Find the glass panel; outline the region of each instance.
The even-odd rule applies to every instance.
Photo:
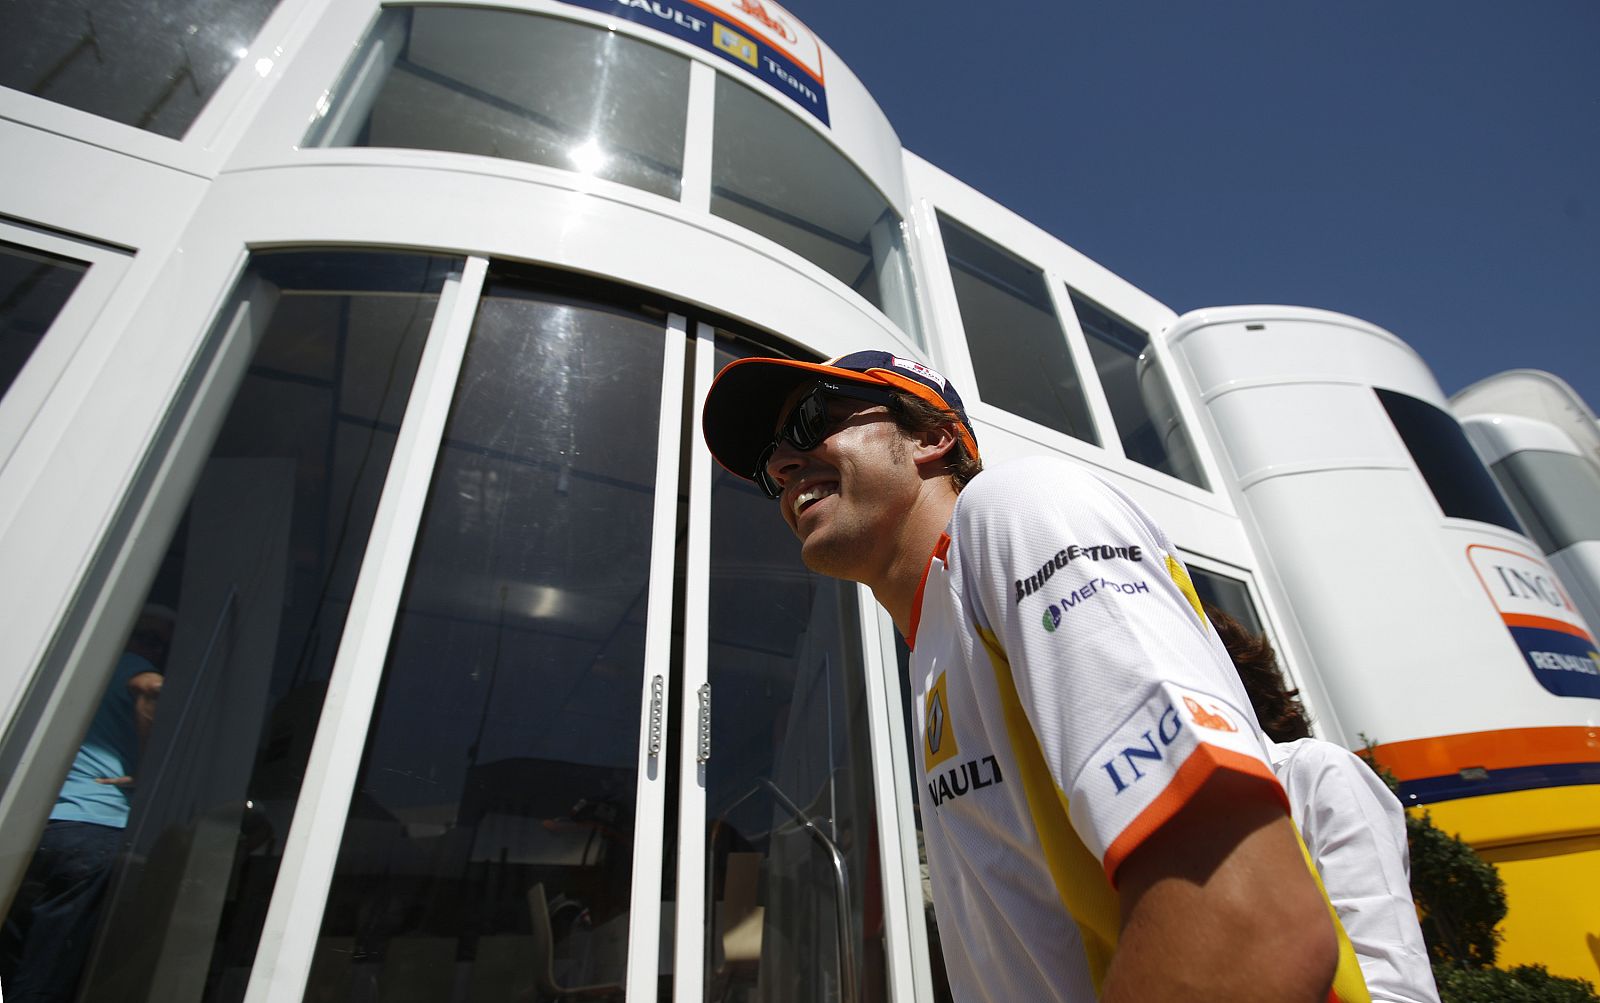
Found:
[[[1265,630],[1253,604],[1246,583],[1236,579],[1187,564],[1188,570],[1197,595],[1204,604],[1215,607],[1228,614],[1254,634],[1261,635]]]
[[[88,269],[86,263],[33,250],[5,242],[0,242],[0,397],[8,389]]]
[[[687,112],[689,60],[617,33],[557,19],[497,10],[442,7],[386,8],[343,75],[325,115],[312,128],[306,145],[392,147],[442,150],[527,161],[615,181],[675,199],[680,192]]]
[[[711,757],[706,766],[708,882],[707,999],[799,1003],[855,999],[867,1003],[886,999],[882,895],[873,796],[872,769],[855,586],[809,573],[800,563],[797,544],[772,503],[752,484],[717,468],[713,482],[708,676],[712,693]],[[725,347],[718,352],[718,369],[736,356]],[[842,979],[855,984],[856,992],[844,994]]]
[[[144,599],[147,603],[116,665],[107,667],[108,684],[63,786],[6,927],[1,974],[7,996],[71,999],[81,971],[80,999],[109,1003],[241,1000],[386,470],[442,283],[456,258],[330,252],[257,254],[220,326],[254,339],[256,348],[219,428],[195,490]]]
[[[716,86],[711,212],[781,244],[840,280],[884,312],[894,324],[921,344],[901,219],[884,197],[856,167],[807,124],[772,101],[720,74]]]
[[[494,279],[481,302],[445,432],[318,941],[306,1000],[498,1000],[621,996],[628,943],[643,653],[664,333],[660,320],[531,291]]]
[[[1083,390],[1041,270],[1015,256],[941,213],[938,218],[981,398],[992,405],[1090,443],[1098,444]]]
[[[1069,297],[1084,333],[1124,449],[1128,458],[1203,488],[1207,487],[1188,434],[1175,405],[1170,386],[1149,348],[1149,335],[1069,287]]]
[[[1422,400],[1387,389],[1373,388],[1376,394],[1444,514],[1450,517],[1469,519],[1495,524],[1519,533],[1523,530],[1457,421],[1450,414]]]
[[[1578,542],[1600,540],[1600,476],[1592,465],[1581,456],[1551,451],[1531,450],[1512,453],[1491,468],[1523,523],[1544,552],[1551,555]]]
[[[278,0],[164,0],[160,4],[133,0],[36,0],[0,5],[0,85],[172,138],[181,137],[234,66],[247,55],[254,38]]]

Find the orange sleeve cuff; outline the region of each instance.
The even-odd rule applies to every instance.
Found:
[[[1117,885],[1116,872],[1131,853],[1178,812],[1217,770],[1226,770],[1266,780],[1286,815],[1290,813],[1287,798],[1267,764],[1256,758],[1225,748],[1200,743],[1193,751],[1159,796],[1126,826],[1105,852],[1102,863],[1108,880],[1114,889]]]

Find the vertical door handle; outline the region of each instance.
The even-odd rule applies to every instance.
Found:
[[[698,690],[699,702],[697,762],[703,764],[709,761],[711,739],[710,728],[711,688],[708,682],[700,686]]]
[[[648,756],[655,759],[660,755],[662,740],[664,680],[662,676],[658,674],[652,678],[648,741]]]

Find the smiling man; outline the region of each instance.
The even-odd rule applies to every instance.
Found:
[[[868,585],[912,648],[911,682],[920,721],[919,791],[941,937],[954,995],[959,1001],[1366,1000],[1355,960],[1308,865],[1244,694],[1168,539],[1127,496],[1066,460],[1031,457],[985,472],[960,396],[943,376],[912,360],[868,350],[819,364],[761,358],[737,360],[719,373],[703,409],[704,438],[719,463],[772,496],[813,571]]]

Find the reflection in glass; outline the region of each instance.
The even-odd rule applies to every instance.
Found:
[[[799,561],[798,546],[772,503],[753,484],[718,468],[713,481],[708,677],[713,697],[711,756],[706,765],[708,884],[707,999],[812,1002],[854,999],[866,1003],[885,999],[883,915],[866,704],[854,586],[807,572]],[[718,369],[735,356],[719,350]]]
[[[256,254],[212,341],[243,340],[247,362],[219,428],[202,419],[200,435],[214,438],[184,513],[144,597],[145,608],[115,665],[107,668],[108,685],[11,915],[7,931],[21,934],[21,955],[5,952],[5,994],[24,998],[12,961],[40,946],[58,965],[42,979],[69,996],[81,972],[80,999],[108,1003],[242,1000],[363,551],[419,358],[451,259],[412,255],[323,252]],[[66,863],[78,867],[98,854],[93,889],[77,900],[74,933],[63,932],[58,911],[35,909],[38,894]],[[95,788],[108,772],[127,779]]]
[[[664,333],[661,321],[492,281],[479,307],[434,475],[333,880],[306,998],[310,1000],[551,1000],[568,992],[621,997],[628,942],[643,651]]]
[[[34,0],[0,4],[0,85],[172,138],[181,138],[229,72],[248,53],[255,37],[278,0],[165,0],[158,4],[137,0]]]
[[[1188,564],[1187,568],[1197,595],[1205,605],[1216,607],[1233,618],[1255,635],[1261,635],[1264,629],[1245,582]]]
[[[770,239],[807,259],[863,296],[921,345],[921,339],[900,216],[865,176],[814,129],[772,101],[724,75],[717,76],[712,176],[711,212]]]
[[[1530,535],[1546,554],[1553,554],[1577,543],[1600,540],[1600,476],[1592,464],[1579,455],[1545,450],[1524,450],[1513,453],[1492,466],[1492,471]]]
[[[1152,355],[1147,334],[1069,287],[1071,302],[1085,335],[1127,458],[1204,488],[1206,484],[1188,434],[1175,405],[1173,395],[1157,360]]]
[[[1098,444],[1082,386],[1041,271],[941,213],[938,218],[980,394],[984,402],[1090,443]]]
[[[0,241],[0,396],[4,395],[88,269],[85,263]]]
[[[687,114],[688,60],[618,33],[562,20],[514,12],[458,7],[392,7],[384,10],[346,70],[327,110],[307,136],[306,146],[396,147],[452,151],[526,161],[615,181],[675,199],[680,191]]]

